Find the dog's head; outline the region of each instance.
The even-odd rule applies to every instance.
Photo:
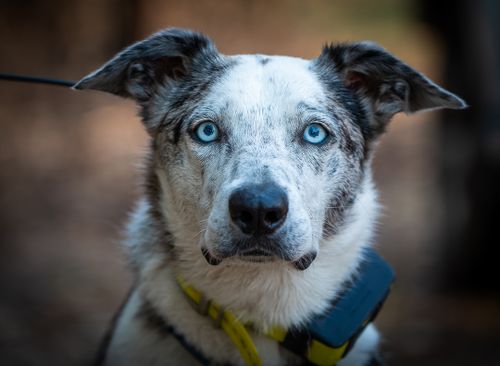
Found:
[[[436,108],[461,108],[466,106],[462,100],[442,88],[373,43],[356,43],[325,47],[320,56],[313,60],[276,56],[248,55],[226,56],[219,53],[211,41],[203,35],[184,30],[167,29],[124,50],[102,67],[79,82],[75,89],[97,89],[133,99],[139,104],[145,126],[152,139],[151,179],[158,182],[151,204],[158,207],[158,213],[182,249],[196,251],[214,266],[225,260],[233,264],[276,261],[288,262],[301,271],[306,269],[316,257],[323,239],[335,236],[350,219],[350,209],[367,186],[371,148],[393,115],[402,111],[407,113]]]

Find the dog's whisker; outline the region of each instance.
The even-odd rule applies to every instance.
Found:
[[[192,240],[196,238],[201,236],[203,233],[207,231],[207,228],[202,228],[199,232],[194,235],[191,239]]]

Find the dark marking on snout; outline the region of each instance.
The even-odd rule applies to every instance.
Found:
[[[228,204],[231,219],[233,223],[242,233],[255,236],[270,235],[279,229],[285,221],[288,211],[288,198],[284,189],[273,183],[266,183],[262,184],[248,185],[235,190],[230,196]]]

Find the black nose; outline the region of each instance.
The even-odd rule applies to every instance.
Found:
[[[245,186],[234,191],[229,198],[229,210],[231,218],[234,224],[239,227],[242,232],[246,234],[259,235],[266,235],[274,232],[284,223],[288,210],[288,201],[286,193],[282,188],[272,183],[264,183],[266,184],[252,185]]]

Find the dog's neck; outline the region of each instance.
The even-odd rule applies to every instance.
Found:
[[[358,248],[342,253],[335,253],[331,251],[322,255],[305,271],[299,271],[290,264],[283,262],[275,262],[260,264],[223,263],[218,267],[205,268],[199,260],[197,269],[192,268],[188,261],[181,260],[176,266],[177,272],[186,278],[188,282],[193,284],[209,298],[214,300],[237,315],[242,322],[251,322],[263,331],[277,325],[286,328],[306,322],[312,315],[322,313],[326,310],[331,300],[339,291],[343,283],[354,270],[360,257],[361,244]],[[181,257],[189,258],[191,254],[183,253]]]
[[[151,205],[145,201],[140,204],[129,226],[129,237],[136,238],[130,242],[129,250],[134,251],[132,258],[144,253],[139,270],[140,282],[151,282],[151,291],[147,291],[149,299],[154,304],[164,302],[159,297],[170,296],[162,291],[158,291],[158,284],[170,282],[169,286],[172,290],[176,275],[180,275],[205,295],[233,312],[240,320],[252,322],[257,328],[264,331],[273,326],[280,326],[286,328],[302,324],[314,315],[322,313],[339,291],[346,280],[355,273],[356,269],[362,258],[362,250],[370,244],[377,211],[376,195],[370,179],[366,179],[357,200],[350,209],[348,219],[333,237],[321,240],[320,253],[310,267],[304,271],[297,270],[289,262],[277,261],[266,263],[245,263],[231,259],[226,260],[217,266],[210,266],[202,256],[198,243],[189,238],[193,235],[184,235],[180,232],[172,233],[174,250],[167,248],[158,217],[151,217]],[[142,237],[140,232],[155,232],[157,237]],[[142,251],[138,239],[150,249]],[[155,222],[157,230],[151,230],[151,222]]]

